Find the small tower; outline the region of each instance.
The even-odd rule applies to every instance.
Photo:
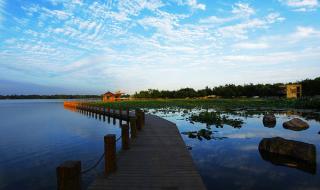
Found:
[[[300,84],[290,84],[286,85],[286,90],[287,98],[295,98],[293,99],[300,98],[302,95],[302,85]]]

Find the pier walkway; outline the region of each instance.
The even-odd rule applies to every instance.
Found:
[[[130,138],[130,150],[121,150],[116,156],[117,168],[115,172],[106,176],[102,174],[96,178],[94,182],[89,186],[88,190],[151,190],[155,189],[164,190],[202,190],[206,189],[204,184],[194,164],[191,156],[175,124],[157,116],[149,114],[144,115],[144,126],[137,134],[137,138]],[[119,117],[119,112],[109,110],[109,113],[115,113],[114,116]],[[127,111],[125,115],[134,117],[134,113]],[[94,112],[99,113],[100,109],[98,110],[94,109]]]
[[[198,190],[206,189],[199,174],[195,167],[191,157],[184,143],[175,124],[156,116],[150,115],[147,114],[145,118],[145,126],[142,131],[138,133],[138,137],[132,142],[130,150],[121,151],[118,157],[117,163],[118,167],[116,172],[107,177],[102,176],[96,179],[94,183],[89,188],[89,190],[101,190],[110,189],[114,190],[133,189],[145,190],[150,189],[179,190],[177,189],[185,190],[189,189]]]

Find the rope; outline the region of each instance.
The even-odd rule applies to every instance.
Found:
[[[103,153],[100,157],[98,161],[91,167],[83,171],[81,171],[81,174],[84,174],[90,171],[98,166],[104,157],[105,155],[105,153]]]
[[[100,157],[98,161],[92,166],[89,168],[85,170],[81,171],[81,174],[83,174],[87,173],[92,170],[96,168],[100,163],[103,159],[105,155],[105,153],[103,153]],[[120,140],[122,136],[119,136],[116,140],[116,142]]]

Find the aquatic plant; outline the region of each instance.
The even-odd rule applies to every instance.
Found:
[[[182,134],[187,135],[188,135],[189,138],[198,138],[200,140],[204,139],[203,138],[207,140],[209,140],[213,137],[211,137],[212,133],[212,131],[207,129],[202,129],[198,131],[196,131],[182,132]]]
[[[193,131],[183,132],[180,134],[186,135],[190,138],[194,139],[196,138],[201,141],[204,139],[209,140],[213,139],[214,140],[222,140],[228,137],[218,137],[214,136],[212,131],[209,129],[201,129],[198,131]]]
[[[221,114],[220,112],[210,112],[204,111],[206,112],[200,112],[199,114],[195,114],[191,115],[189,119],[190,121],[204,123],[209,127],[213,125],[214,125],[218,128],[222,128],[225,124],[228,125],[229,125],[235,128],[241,128],[243,123],[244,123],[243,120],[239,119],[233,119],[229,118],[229,116]]]
[[[92,105],[105,107],[108,106],[115,108],[122,107],[129,107],[130,109],[134,109],[138,108],[143,109],[157,109],[168,108],[176,110],[180,108],[189,109],[199,108],[206,109],[214,108],[223,110],[228,109],[232,111],[250,110],[254,111],[256,109],[273,109],[296,108],[309,108],[320,109],[320,99],[314,98],[309,98],[293,100],[289,99],[265,99],[237,98],[232,99],[137,99],[125,101],[115,102],[96,102],[88,103]]]

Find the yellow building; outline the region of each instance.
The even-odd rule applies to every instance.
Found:
[[[290,84],[286,85],[286,90],[287,98],[300,98],[302,95],[302,85],[300,84]]]

